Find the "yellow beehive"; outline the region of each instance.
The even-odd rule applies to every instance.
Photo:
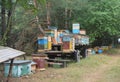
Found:
[[[72,50],[73,51],[75,47],[74,48],[75,44],[74,39],[73,37],[70,42],[70,50]]]
[[[48,50],[51,50],[52,47],[51,36],[48,36]]]
[[[70,50],[72,50],[72,41],[70,41]]]

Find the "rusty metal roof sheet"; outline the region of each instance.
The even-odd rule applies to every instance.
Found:
[[[14,58],[22,55],[26,53],[21,51],[8,47],[6,47],[0,46],[0,63],[1,63]]]

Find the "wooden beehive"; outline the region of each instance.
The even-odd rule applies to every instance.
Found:
[[[45,69],[47,65],[46,60],[44,60],[49,58],[45,55],[37,54],[33,54],[32,56],[33,60],[36,64],[36,70],[45,70]]]
[[[29,60],[16,60],[13,62],[12,75],[14,77],[20,77],[24,75],[27,75],[31,73],[31,61]],[[4,65],[4,74],[7,78],[9,72],[10,64],[10,62],[5,62]]]
[[[38,48],[39,50],[43,50],[48,49],[48,37],[43,37],[45,36],[41,37],[38,37]]]
[[[67,51],[65,50],[70,51],[71,51],[71,50],[73,46],[72,45],[72,40],[71,42],[72,38],[70,35],[64,35],[62,39],[63,43],[63,51]]]
[[[86,30],[82,30],[84,29],[80,30],[80,34],[82,34],[86,35]]]
[[[31,72],[35,72],[36,70],[36,66],[37,64],[36,63],[32,61],[31,64]]]
[[[45,34],[48,36],[54,37],[54,30],[45,30]]]
[[[71,37],[69,35],[65,35],[64,37],[63,35],[62,41],[65,42],[70,42],[71,41]]]
[[[74,23],[72,27],[72,30],[73,34],[79,34],[80,30],[80,24],[78,23]]]
[[[51,50],[52,46],[52,41],[51,43],[52,39],[51,36],[48,36],[48,50]]]
[[[70,42],[70,50],[73,51],[75,50],[75,39],[73,37]]]
[[[70,50],[70,42],[63,42],[63,50]]]

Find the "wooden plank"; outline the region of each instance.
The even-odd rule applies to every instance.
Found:
[[[61,61],[62,62],[63,61],[70,62],[70,60],[60,59],[47,59],[45,60],[52,61]]]
[[[49,64],[55,64],[62,65],[62,63],[54,62],[46,62]]]

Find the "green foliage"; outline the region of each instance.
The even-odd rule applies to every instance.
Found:
[[[89,0],[89,1],[85,7],[80,7],[83,8],[77,11],[75,11],[74,20],[75,22],[75,20],[80,21],[82,26],[80,27],[86,29],[87,31],[87,32],[91,38],[91,41],[94,41],[95,39],[95,37],[103,37],[105,33],[107,33],[111,36],[115,35],[119,35],[120,34],[119,30],[120,32],[120,27],[119,29],[120,24],[118,22],[120,21],[120,17],[119,16],[120,10],[119,6],[120,4],[119,0],[115,0],[117,1],[113,0],[109,1],[110,0],[98,0],[100,1],[95,0],[94,2]]]
[[[12,15],[13,19],[12,27],[11,34],[14,35],[18,36],[22,31],[26,29],[30,29],[34,27],[37,27],[35,17],[38,16],[39,18],[39,24],[41,24],[43,28],[46,28],[47,24],[46,25],[47,15],[47,10],[46,5],[49,1],[50,5],[49,9],[51,26],[55,26],[59,28],[60,29],[65,29],[66,20],[68,23],[68,28],[66,29],[71,29],[72,25],[72,23],[77,22],[81,24],[81,29],[85,29],[90,37],[90,42],[92,42],[98,37],[110,38],[111,41],[114,36],[119,36],[120,32],[120,27],[119,29],[120,23],[120,1],[118,0],[57,0],[59,1],[54,0],[35,0],[36,1],[37,1],[37,9],[34,5],[34,0],[18,0],[17,1],[18,1],[17,6],[16,4],[15,10]],[[7,11],[10,7],[10,5],[8,1],[6,1],[6,9]],[[5,40],[1,42],[1,44],[5,43],[8,38],[6,34],[6,39],[3,39]],[[16,0],[13,0],[12,1],[12,9],[14,4],[15,4]],[[19,40],[19,36],[15,41],[15,42]],[[66,12],[66,8],[67,10],[67,15]],[[9,39],[11,37],[10,35]],[[27,38],[26,36],[25,40]],[[31,33],[34,31],[30,32]]]
[[[13,24],[10,23],[14,21],[12,19],[13,17],[16,18],[16,17],[12,15],[14,15],[16,11],[14,13],[14,9],[15,11],[17,7],[18,8],[21,9],[18,7],[22,6],[25,10],[31,10],[33,11],[29,13],[33,13],[31,14],[35,17],[38,13],[38,9],[36,8],[35,7],[33,2],[32,5],[28,3],[30,3],[30,0],[24,0],[26,1],[18,0],[11,0],[13,2],[10,2],[10,0],[6,1],[5,1],[5,5],[4,5],[6,9],[6,11],[8,14],[10,9],[11,11],[11,15],[7,17],[6,15],[6,19],[7,23],[6,25],[7,29],[6,29],[2,38],[0,37],[1,38],[0,45],[6,45],[7,43],[7,41],[9,37],[8,38],[8,33],[16,29],[20,29],[19,28],[19,25],[21,25],[21,24],[19,24],[17,25],[15,29],[13,28],[12,29],[11,31],[11,26],[9,25],[13,25],[13,27],[14,27],[15,23]],[[44,5],[46,1],[47,0],[36,0],[38,4],[39,3],[42,5]],[[27,22],[24,22],[22,23],[22,25],[25,25],[27,24],[23,24],[24,23],[25,23]],[[22,16],[25,17],[23,19],[23,21],[26,21],[24,19],[25,18],[27,17]],[[24,26],[21,26],[20,28],[22,27]],[[21,15],[20,18],[22,17]],[[28,24],[28,21],[27,23]]]

